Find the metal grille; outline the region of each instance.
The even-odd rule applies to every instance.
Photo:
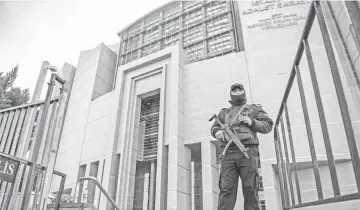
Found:
[[[148,22],[146,17],[128,30],[124,30],[120,34],[122,41],[121,40],[120,64],[122,65],[170,46],[178,43],[183,46],[189,57],[190,62],[202,60],[216,56],[219,56],[236,51],[240,51],[239,45],[235,39],[235,32],[236,24],[234,19],[235,15],[234,3],[225,1],[213,1],[195,2],[175,2],[173,8],[155,12],[149,15],[154,18]]]
[[[226,34],[225,34],[211,38],[208,43],[208,55],[211,57],[215,56],[220,53],[224,52],[230,49],[231,47],[231,38],[228,33]]]
[[[207,17],[209,17],[216,16],[218,14],[223,13],[227,11],[227,8],[226,1],[210,1],[210,4],[206,6]]]
[[[140,121],[140,147],[141,145],[140,152],[140,159],[155,159],[157,154],[158,140],[158,131],[159,123],[158,125],[159,117],[159,108],[160,96],[159,94],[146,99],[143,99],[141,104]]]
[[[204,39],[204,35],[202,26],[200,27],[193,27],[189,29],[184,32],[184,40],[183,45],[186,47],[192,43],[195,43],[203,40]]]

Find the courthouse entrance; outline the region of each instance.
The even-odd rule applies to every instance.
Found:
[[[160,93],[152,96],[141,99],[141,107],[137,108],[142,110],[140,110],[140,119],[138,119],[140,122],[139,130],[138,157],[136,163],[135,187],[134,194],[134,210],[150,209],[154,209],[155,205],[155,201],[156,169],[156,162],[158,143],[159,118],[160,98]]]

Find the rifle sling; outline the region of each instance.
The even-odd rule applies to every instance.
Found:
[[[240,109],[236,115],[232,120],[232,121],[229,125],[230,129],[231,128],[233,124],[234,124],[236,120],[239,116],[243,110],[248,104],[244,104]]]

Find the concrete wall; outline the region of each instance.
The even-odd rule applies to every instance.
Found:
[[[350,161],[345,161],[347,162],[337,163],[336,166],[338,170],[338,176],[340,188],[341,195],[345,195],[350,194],[358,192],[355,184],[354,186],[355,180],[354,174],[350,173],[352,169],[352,165]],[[303,202],[309,202],[317,200],[317,193],[314,176],[313,177],[313,172],[311,168],[303,169],[298,171],[300,186],[302,193],[301,192]],[[328,165],[319,167],[324,196],[324,198],[332,198],[334,195],[332,187],[330,175]],[[296,192],[295,194],[295,199],[297,199]]]
[[[360,64],[359,53],[354,40],[356,39],[350,32],[349,28],[350,28],[351,21],[344,1],[332,1],[327,4],[325,8],[327,9],[325,14],[328,18],[330,23],[329,28],[334,45],[336,49],[337,55],[337,59],[339,71],[341,73],[343,85],[345,86],[345,93],[350,112],[356,139],[358,143],[358,148],[360,145],[360,133],[356,131],[360,129],[360,80]]]
[[[70,98],[60,145],[56,166],[56,170],[61,171],[67,174],[67,182],[64,188],[75,187],[79,166],[101,160],[100,163],[105,159],[109,158],[108,165],[110,161],[115,128],[115,123],[117,107],[117,101],[114,92],[105,95],[94,101],[91,100],[92,96],[97,72],[104,70],[103,66],[110,67],[115,68],[116,55],[104,45],[100,44],[95,49],[81,52],[74,80],[74,84]],[[53,183],[52,187],[54,190],[58,188],[58,183]],[[100,164],[98,174],[102,175],[102,164]],[[88,164],[86,175],[88,175],[90,166]],[[103,175],[109,175],[109,172]]]
[[[82,52],[78,64],[61,142],[56,169],[68,175],[65,189],[75,186],[79,165],[87,164],[86,174],[88,176],[90,163],[100,161],[98,176],[103,185],[124,209],[131,209],[133,205],[137,149],[139,106],[143,97],[160,92],[160,112],[159,141],[155,203],[156,209],[191,209],[191,191],[196,192],[195,187],[191,188],[191,153],[195,152],[193,145],[201,145],[201,171],[202,203],[203,209],[217,209],[218,180],[217,147],[209,133],[212,122],[208,122],[209,117],[224,107],[228,107],[229,91],[231,84],[238,82],[244,83],[249,103],[260,103],[272,119],[276,118],[289,76],[310,4],[306,1],[296,5],[284,2],[273,2],[262,4],[254,2],[238,2],[246,52],[237,52],[203,61],[189,64],[183,51],[177,45],[152,54],[119,67],[114,90],[94,99],[93,92],[97,87],[96,79],[106,71],[109,84],[115,68],[116,54],[102,44],[92,50]],[[334,152],[337,159],[349,158],[348,150],[344,143],[345,135],[325,50],[316,19],[309,39],[319,83]],[[266,205],[272,209],[280,208],[276,178],[272,165],[276,163],[276,159],[273,141],[273,133],[266,135],[260,135],[261,170],[265,189],[261,196],[266,201]],[[288,104],[297,160],[301,162],[309,162],[310,156],[298,88],[295,82]],[[306,60],[302,59],[299,67],[301,71],[309,109],[316,150],[319,160],[326,159],[322,136]],[[241,186],[238,195],[237,209],[243,209]],[[100,209],[110,208],[103,196],[99,204]],[[328,171],[324,171],[322,178],[326,184],[329,180]],[[351,173],[351,167],[343,167],[344,173]],[[311,173],[305,172],[303,181],[307,182],[306,176],[311,177]],[[350,94],[351,90],[348,85],[346,91]],[[349,107],[355,109],[356,104]],[[355,114],[352,119],[358,119]]]
[[[284,91],[299,42],[301,34],[309,7],[308,3],[278,9],[278,3],[255,6],[251,6],[252,2],[238,2],[245,45],[245,52],[240,52],[190,64],[185,66],[185,89],[184,94],[185,136],[186,144],[202,142],[202,146],[212,139],[209,132],[211,124],[207,121],[211,114],[219,112],[222,107],[228,107],[229,89],[234,82],[241,82],[245,86],[249,103],[261,103],[271,118],[275,119],[277,114]],[[275,163],[275,153],[273,143],[273,133],[266,135],[260,135],[260,150],[262,162],[262,170],[265,190],[264,194],[266,205],[276,209],[277,201],[273,173],[271,165]],[[270,28],[254,27],[255,24],[267,22],[264,18],[273,21],[278,16],[282,16],[294,14],[298,21],[292,20],[294,25],[277,28]],[[211,190],[214,196],[212,206],[216,206],[217,196],[216,168],[213,160],[208,164],[212,165],[212,173],[202,173],[213,180]],[[248,14],[250,9],[257,8],[269,5],[270,10]],[[242,193],[240,189],[238,199],[237,208],[242,209]],[[208,150],[202,148],[202,152],[208,152]],[[269,25],[276,27],[275,22]],[[206,155],[206,163],[210,157]],[[300,106],[294,112],[299,112]]]
[[[338,30],[340,30],[341,35],[345,46],[347,50],[347,52],[352,62],[356,67],[355,69],[358,75],[359,73],[360,75],[360,61],[359,57],[360,55],[357,49],[355,41],[356,39],[350,32],[350,24],[352,24],[349,14],[344,1],[330,1],[329,4],[332,10],[332,11],[334,18],[338,24]]]
[[[309,9],[310,3],[305,1],[297,5],[291,5],[287,2],[260,4],[249,2],[239,2],[240,13],[245,45],[245,52],[235,53],[207,60],[185,65],[185,88],[184,95],[185,139],[187,144],[210,141],[212,138],[209,133],[209,128],[212,124],[206,121],[212,113],[216,113],[223,107],[230,106],[227,102],[229,95],[229,88],[232,83],[237,82],[243,83],[247,91],[247,95],[250,103],[260,103],[270,116],[275,120],[278,112],[299,43]],[[327,57],[319,26],[316,18],[308,40],[310,45],[319,84],[334,153],[337,159],[349,158],[349,149],[344,145],[346,140],[339,107]],[[298,88],[295,80],[288,102],[296,157],[299,162],[310,161],[310,152],[307,140],[306,131]],[[264,188],[264,196],[267,206],[280,206],[277,197],[278,191],[275,186],[272,165],[276,163],[276,159],[273,141],[273,133],[266,135],[260,135],[260,149]],[[326,159],[326,153],[314,96],[307,63],[304,55],[299,67],[301,71],[310,117],[318,160]],[[358,106],[352,98],[349,102],[349,108],[354,111],[353,120],[355,133],[357,125]],[[345,91],[349,100],[352,94],[349,84],[345,83]],[[260,12],[251,12],[253,8],[268,9]],[[281,26],[277,25],[276,20],[285,24]],[[329,177],[324,175],[323,179],[326,183]],[[347,168],[347,173],[352,173],[352,168]]]
[[[102,53],[100,54],[100,58],[101,62],[98,63],[98,64],[95,81],[93,90],[92,99],[93,100],[113,90],[114,79],[115,75],[115,68],[116,62],[117,56],[116,58],[116,53],[114,52],[109,48],[102,44]]]
[[[184,76],[184,115],[185,119],[184,128],[185,133],[184,138],[187,144],[204,141],[209,141],[210,129],[213,122],[209,122],[208,120],[215,112],[216,114],[224,107],[230,107],[228,101],[230,96],[229,93],[230,86],[236,82],[240,82],[244,85],[246,90],[250,89],[248,78],[248,69],[246,61],[246,57],[244,52],[234,53],[211,59],[185,65]],[[247,90],[247,95],[251,101],[251,92]]]

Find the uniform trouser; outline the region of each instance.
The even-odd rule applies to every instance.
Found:
[[[258,167],[259,152],[257,147],[248,149],[248,154],[250,158],[248,160],[241,151],[235,152],[228,152],[221,162],[221,170],[220,174],[219,183],[220,192],[218,202],[218,210],[233,210],[234,208],[237,197],[239,175],[242,181],[242,186],[244,201],[244,210],[259,210],[258,187],[259,186]]]

